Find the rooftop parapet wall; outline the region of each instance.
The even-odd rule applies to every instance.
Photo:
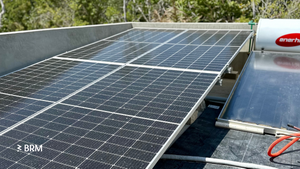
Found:
[[[74,27],[60,28],[46,29],[27,31],[14,32],[4,33],[0,33],[0,76],[19,69],[25,67],[29,65],[48,58],[73,49],[102,39],[113,35],[126,30],[132,28],[132,23],[119,23],[117,24],[107,24],[87,26]]]

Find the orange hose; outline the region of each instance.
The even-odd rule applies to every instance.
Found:
[[[297,138],[295,138],[286,145],[280,150],[277,152],[273,154],[271,152],[274,147],[280,142],[293,136],[300,136],[300,133],[294,133],[289,135],[293,135],[291,136],[283,136],[273,142],[270,146],[268,150],[268,155],[271,157],[276,157],[278,156],[291,146],[293,144],[299,140],[300,138],[295,137]]]

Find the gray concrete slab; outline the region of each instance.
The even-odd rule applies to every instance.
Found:
[[[300,157],[299,153],[300,149],[300,142],[298,142],[293,145],[283,154],[275,158],[270,158],[267,154],[267,150],[271,143],[277,139],[275,136],[269,135],[263,135],[221,128],[214,127],[216,117],[218,116],[222,107],[222,105],[219,109],[207,108],[205,110],[199,117],[166,152],[166,154],[187,155],[192,156],[209,157],[242,162],[247,162],[270,166],[280,168],[278,169],[300,168],[300,164],[296,161],[300,161]],[[154,169],[167,169],[171,168],[176,169],[197,169],[237,169],[235,167],[220,165],[200,163],[184,161],[168,160],[159,160]],[[273,152],[278,151],[291,140],[285,140],[274,148]],[[208,106],[211,103],[207,103]]]

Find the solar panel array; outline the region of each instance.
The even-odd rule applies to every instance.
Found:
[[[240,50],[240,46],[251,36],[251,31],[185,30],[145,29],[132,29],[114,36],[46,60],[0,78],[0,164],[5,168],[121,168],[144,168],[153,166],[187,120],[220,76],[224,67],[229,64],[234,54]],[[24,146],[26,144],[43,145],[43,152],[31,152],[17,151],[18,145]]]

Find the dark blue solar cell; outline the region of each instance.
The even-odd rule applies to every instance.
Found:
[[[37,67],[30,67],[20,70],[16,76],[15,73],[3,76],[7,78],[0,77],[3,81],[1,85],[0,92],[39,99],[47,100],[52,101],[57,101],[66,96],[86,85],[91,82],[99,78],[113,70],[119,66],[115,65],[109,65],[92,63],[88,63],[72,61],[61,60],[55,59],[49,59],[58,64],[48,64],[49,60],[36,64]],[[40,106],[47,106],[47,103],[42,103],[44,102],[40,101],[32,105],[27,106],[27,109],[36,111],[40,110]],[[28,69],[32,69],[30,73],[21,73]],[[17,78],[24,78],[24,80],[20,80]],[[47,70],[42,68],[47,67]],[[92,74],[92,77],[87,75]],[[91,67],[95,65],[98,67]]]

